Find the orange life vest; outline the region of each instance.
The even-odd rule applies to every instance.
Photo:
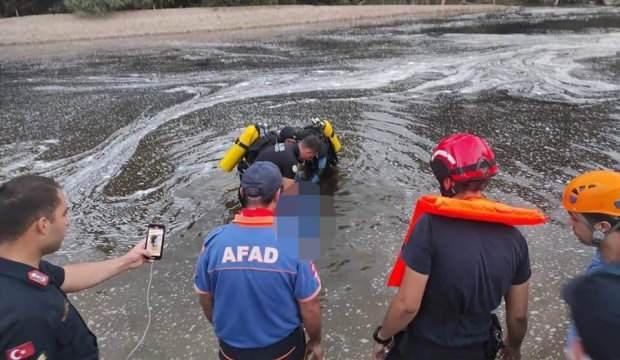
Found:
[[[430,195],[426,195],[418,199],[405,236],[403,241],[403,245],[407,243],[412,233],[419,218],[424,214],[430,214],[460,219],[484,222],[499,223],[513,226],[524,225],[538,225],[546,222],[547,218],[540,210],[520,208],[514,207],[483,198],[457,199],[446,197]],[[406,266],[399,253],[388,280],[387,286],[394,287],[399,287],[404,276]]]

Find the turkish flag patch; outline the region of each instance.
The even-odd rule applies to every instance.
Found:
[[[36,284],[44,287],[47,286],[47,285],[49,281],[49,277],[45,274],[37,270],[31,270],[27,275],[29,280],[32,282],[36,283]]]
[[[16,347],[6,351],[6,359],[11,360],[25,360],[36,354],[34,344],[30,341]]]

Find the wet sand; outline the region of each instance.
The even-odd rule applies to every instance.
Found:
[[[362,25],[373,25],[396,21],[420,18],[443,18],[456,15],[504,11],[508,7],[488,5],[449,5],[445,6],[405,5],[370,6],[316,6],[297,5],[293,6],[270,6],[174,9],[119,12],[100,17],[90,17],[67,14],[45,15],[16,18],[0,19],[0,60],[12,60],[50,56],[60,56],[67,57],[104,51],[122,51],[148,48],[175,47],[181,42],[214,42],[265,39],[281,35],[329,30]]]

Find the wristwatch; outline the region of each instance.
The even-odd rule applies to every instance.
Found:
[[[381,339],[379,336],[379,331],[380,331],[382,327],[380,326],[378,326],[373,333],[373,340],[377,343],[381,345],[386,346],[390,344],[393,340],[393,337],[391,337],[387,339]]]

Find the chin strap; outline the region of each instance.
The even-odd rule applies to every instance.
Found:
[[[440,179],[439,183],[440,185],[440,192],[442,196],[449,197],[454,197],[456,194],[456,192],[453,185],[449,190],[445,190],[444,185],[443,187],[443,183]]]

